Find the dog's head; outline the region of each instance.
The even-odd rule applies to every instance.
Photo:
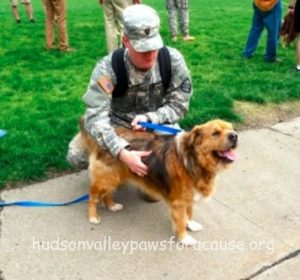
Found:
[[[237,147],[238,141],[238,135],[234,130],[232,124],[221,120],[213,120],[202,125],[196,126],[189,132],[184,135],[183,136],[181,143],[183,150],[185,164],[190,171],[196,175],[196,173],[202,173],[201,170],[209,170],[212,172],[216,172],[219,167],[223,167],[234,161],[236,157],[234,149]]]
[[[195,127],[192,132],[196,138],[196,150],[200,149],[199,150],[205,154],[213,157],[216,161],[227,164],[232,162],[235,160],[236,156],[234,149],[237,147],[238,141],[238,135],[234,130],[232,124],[221,120],[213,120],[202,125]]]

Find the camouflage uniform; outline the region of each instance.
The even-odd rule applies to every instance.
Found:
[[[113,156],[117,157],[121,150],[130,144],[126,140],[118,136],[115,131],[115,126],[124,126],[130,128],[131,120],[137,115],[145,115],[152,123],[160,123],[175,124],[184,116],[187,111],[192,90],[190,75],[185,62],[181,54],[176,50],[172,48],[168,48],[170,54],[172,75],[169,87],[165,93],[160,74],[158,61],[152,68],[145,72],[140,71],[134,67],[129,58],[128,51],[124,51],[124,60],[128,78],[128,89],[122,97],[116,97],[111,94],[112,90],[116,84],[116,76],[112,68],[111,58],[113,54],[109,54],[98,62],[93,72],[87,91],[83,97],[83,100],[87,106],[84,118],[85,129],[104,149],[108,149]],[[158,34],[158,29],[152,28],[154,31],[147,31],[146,35],[142,32],[132,32],[124,27],[129,40],[136,40],[140,35],[140,40],[131,42],[135,49],[142,48],[152,48],[156,45],[161,47],[162,42],[154,39]],[[70,144],[69,148],[68,159],[71,164],[81,166],[86,160],[86,154],[80,147],[80,140],[77,135]],[[107,87],[103,87],[103,79],[106,81]],[[137,19],[137,23],[140,24],[141,19]],[[142,12],[143,18],[145,24],[145,18]],[[147,24],[152,21],[148,19]],[[148,37],[148,41],[143,36]],[[141,41],[144,45],[139,45]]]
[[[181,32],[183,36],[185,36],[189,35],[189,17],[188,4],[188,0],[166,0],[166,4],[168,12],[169,18],[168,16],[169,22],[169,28],[171,33],[171,37],[176,37],[177,35],[177,12],[179,13],[180,25]]]

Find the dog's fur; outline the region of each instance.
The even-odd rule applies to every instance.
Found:
[[[291,42],[293,42],[297,36],[297,34],[294,30],[294,15],[290,13],[287,13],[284,17],[284,19],[282,23],[280,31],[280,35],[282,38],[283,44],[286,46],[290,46]]]
[[[112,195],[116,188],[128,180],[132,181],[144,191],[153,196],[163,198],[170,207],[172,223],[177,239],[186,244],[192,244],[195,240],[187,234],[186,228],[196,231],[201,229],[201,225],[192,220],[192,205],[195,192],[199,192],[205,197],[210,197],[214,192],[214,183],[217,173],[231,162],[234,156],[233,150],[237,145],[237,135],[231,124],[221,120],[215,120],[196,126],[190,132],[182,132],[176,136],[166,135],[160,135],[144,132],[135,132],[122,128],[117,128],[117,134],[127,140],[130,144],[130,150],[147,151],[153,151],[150,155],[142,160],[148,167],[148,176],[140,177],[129,170],[127,166],[118,159],[113,157],[108,151],[104,150],[81,128],[81,135],[86,148],[90,155],[89,167],[91,180],[89,204],[89,219],[91,223],[99,223],[100,219],[97,209],[98,202],[103,201],[106,207],[113,211],[122,210],[122,205],[113,202]]]

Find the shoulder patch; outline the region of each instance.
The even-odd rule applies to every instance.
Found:
[[[183,81],[180,87],[182,91],[186,93],[190,93],[191,92],[192,84],[191,86],[191,81],[188,79],[187,79]]]
[[[114,88],[112,83],[111,80],[104,76],[101,76],[98,80],[97,82],[98,84],[104,92],[106,95],[110,95],[112,92]]]

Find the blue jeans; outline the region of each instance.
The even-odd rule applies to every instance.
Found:
[[[279,0],[277,4],[270,11],[264,12],[260,10],[253,4],[254,11],[252,21],[252,25],[249,33],[248,38],[245,49],[243,53],[244,57],[250,58],[253,56],[256,49],[262,32],[265,27],[267,30],[267,37],[266,52],[263,58],[267,61],[276,61],[276,52],[278,44],[279,34],[281,24],[282,10],[282,5],[281,0]]]

